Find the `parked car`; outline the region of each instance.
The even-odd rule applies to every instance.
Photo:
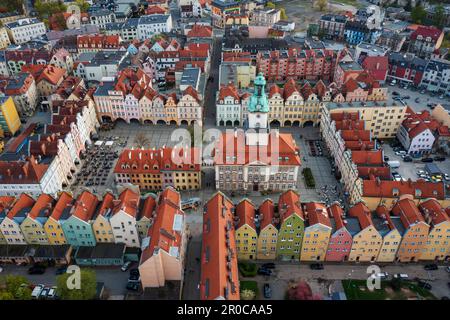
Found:
[[[390,158],[388,156],[384,156],[384,161],[389,161]]]
[[[140,269],[134,268],[132,269],[130,269],[130,275],[138,275],[138,276],[140,275],[139,270]]]
[[[405,156],[403,159],[404,162],[411,162],[414,160],[409,156]]]
[[[133,274],[129,276],[128,282],[140,282],[140,276],[137,274]]]
[[[428,283],[424,281],[420,280],[418,282],[418,286],[421,288],[429,290],[433,289],[432,288],[432,286]]]
[[[128,282],[126,288],[127,290],[134,291],[139,291],[140,284],[138,283],[140,282]]]
[[[435,162],[436,161],[440,161],[439,162],[445,161],[446,158],[442,156],[438,156],[434,157]]]
[[[43,300],[47,299],[50,288],[46,287],[44,287],[41,291],[39,296],[38,299],[42,299]]]
[[[35,265],[28,269],[28,274],[33,275],[37,275],[44,274],[46,270],[46,268],[44,266],[40,265]]]
[[[45,286],[41,284],[37,285],[36,285],[33,290],[31,294],[32,299],[38,299],[39,295],[40,297],[41,292],[44,288]]]
[[[0,273],[3,272],[3,267],[0,266]]]
[[[377,278],[382,279],[387,279],[389,275],[388,274],[387,272],[381,272],[376,274]]]
[[[433,162],[433,159],[431,158],[422,158],[421,161],[425,163],[429,163]]]
[[[403,274],[399,273],[401,274],[394,274],[394,278],[405,279],[409,279],[409,278],[408,274]]]
[[[126,262],[122,265],[121,270],[122,272],[126,272],[130,267],[132,263],[131,261],[128,261]]]
[[[49,290],[47,294],[47,299],[55,299],[57,298],[56,291],[57,293],[57,288],[58,287],[54,286],[50,288],[49,289]]]
[[[275,263],[273,263],[269,262],[271,263],[266,263],[262,264],[262,266],[260,267],[267,269],[275,269]]]
[[[322,263],[313,263],[315,264],[311,264],[310,267],[313,270],[323,270],[324,268],[324,267]]]
[[[429,271],[434,270],[438,270],[438,266],[435,264],[426,264],[424,267],[424,269]]]
[[[259,268],[257,272],[260,275],[270,276],[272,274],[272,270],[264,268]]]
[[[269,284],[267,283],[265,283],[263,288],[264,292],[264,296],[267,300],[268,299],[272,297],[272,290]]]

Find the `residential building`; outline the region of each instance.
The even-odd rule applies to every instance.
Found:
[[[392,208],[392,214],[398,216],[403,227],[402,241],[399,247],[396,260],[400,262],[416,262],[420,259],[428,240],[430,225],[426,223],[425,219],[417,207],[412,195],[407,195],[400,198]]]
[[[280,218],[280,226],[278,234],[277,249],[277,258],[281,260],[286,260],[297,261],[300,259],[302,243],[304,237],[305,219],[302,207],[300,201],[300,197],[294,190],[289,190],[280,195],[278,206],[278,211]]]
[[[179,190],[198,190],[201,186],[201,170],[199,150],[194,148],[187,150],[183,148],[175,148],[164,147],[156,150],[144,150],[140,149],[132,150],[124,150],[117,161],[114,171],[117,183],[131,183],[137,185],[143,190],[162,190],[169,186]]]
[[[7,84],[4,90],[5,95],[12,97],[18,113],[23,116],[31,116],[34,112],[38,102],[38,93],[36,83],[32,75],[24,72],[25,73],[19,73],[15,76],[7,80]]]
[[[259,206],[258,213],[259,232],[257,240],[257,260],[275,260],[277,256],[277,251],[278,229],[280,222],[280,217],[278,212],[278,208],[274,204],[272,199],[267,199]]]
[[[90,19],[90,23],[97,26],[101,29],[105,29],[107,24],[110,23],[115,22],[116,17],[115,16],[114,12],[111,11],[107,9],[101,9],[97,10],[91,11],[89,18]]]
[[[38,94],[40,98],[46,98],[53,94],[62,82],[67,75],[67,70],[51,65],[26,65],[22,67],[22,72],[28,72],[32,74],[35,80]]]
[[[8,47],[11,43],[9,37],[7,29],[4,27],[0,27],[0,49],[4,49]]]
[[[450,252],[449,240],[450,228],[450,219],[447,211],[434,199],[429,199],[419,204],[419,209],[423,215],[426,223],[430,226],[429,234],[421,255],[419,260],[448,261]]]
[[[14,204],[16,200],[16,198],[15,197],[7,196],[0,196],[0,226]],[[0,245],[7,244],[7,242],[1,230],[0,231]]]
[[[165,15],[156,14],[152,15],[141,16],[137,28],[137,36],[138,40],[143,41],[157,34],[167,32],[167,33],[171,31],[173,26],[172,19],[171,15]]]
[[[348,17],[344,15],[334,14],[326,14],[321,16],[319,23],[319,34],[324,37],[328,39],[337,40],[342,40],[344,36],[345,25],[347,21]]]
[[[114,205],[112,215],[109,220],[115,240],[115,243],[124,243],[128,247],[140,247],[139,235],[136,226],[136,222],[137,212],[139,207],[140,195],[135,193],[129,189],[126,189],[121,192],[118,203]]]
[[[427,64],[426,60],[418,57],[413,54],[409,53],[401,53],[393,52],[388,55],[389,65],[389,69],[387,77],[388,81],[396,80],[407,84],[411,84],[415,86],[419,86],[422,80],[425,69]]]
[[[55,52],[50,60],[50,64],[59,68],[66,70],[68,74],[71,74],[73,70],[73,66],[74,62],[72,56],[67,50],[63,48],[58,48]]]
[[[278,9],[264,8],[262,9],[257,9],[252,12],[251,19],[251,24],[257,26],[264,26],[271,27],[281,19],[281,11]]]
[[[420,85],[420,87],[428,91],[443,93],[449,96],[450,90],[450,61],[443,59],[429,59],[426,65]]]
[[[178,119],[182,119],[180,123],[185,125],[189,124],[192,125],[196,124],[202,127],[203,119],[203,103],[201,97],[197,91],[191,86],[187,86],[187,88],[183,91],[181,96],[178,101],[176,110]]]
[[[79,35],[77,38],[77,45],[79,53],[94,52],[95,53],[101,51],[105,52],[116,51],[120,49],[120,44],[121,40],[119,36],[117,35],[90,34],[86,35]]]
[[[376,229],[372,220],[371,213],[368,207],[362,202],[360,202],[349,208],[348,215],[354,219],[345,219],[348,221],[347,228],[353,237],[352,248],[349,257],[349,261],[362,262],[375,262],[379,254],[382,243],[382,237]]]
[[[106,192],[102,200],[99,204],[99,206],[96,210],[96,214],[92,227],[95,235],[96,243],[115,243],[113,231],[111,225],[110,220],[112,216],[115,203],[115,199],[114,195],[109,192]]]
[[[209,199],[205,206],[205,210],[203,218],[202,246],[200,262],[201,260],[200,296],[200,300],[240,300],[239,280],[237,260],[238,259],[235,238],[235,231],[233,225],[233,212],[234,204],[224,194],[219,191]]]
[[[403,228],[398,229],[397,225],[394,221],[397,219],[395,217],[391,218],[390,213],[384,205],[380,205],[376,210],[377,217],[373,217],[372,220],[376,229],[382,238],[382,242],[377,259],[377,262],[394,262],[396,258],[397,252],[400,245],[403,236],[399,233],[403,231]]]
[[[21,229],[20,226],[32,208],[35,204],[35,200],[30,196],[24,193],[22,193],[14,204],[11,209],[6,215],[0,225],[0,230],[8,244],[26,244],[26,241]]]
[[[385,83],[387,77],[389,65],[387,56],[366,56],[362,61],[361,65],[367,73],[373,77],[377,81],[381,84]]]
[[[411,35],[409,39],[410,40],[408,48],[408,52],[410,52],[420,57],[426,58],[430,58],[433,53],[441,47],[442,42],[444,39],[444,32],[441,30],[433,26],[419,26]]]
[[[35,18],[25,18],[10,22],[5,24],[10,40],[15,44],[22,44],[34,39],[42,36],[46,34],[46,28],[44,23]]]
[[[352,242],[353,241],[352,236],[347,228],[347,221],[344,215],[344,212],[340,205],[336,203],[334,203],[327,208],[328,214],[333,218],[330,221],[332,227],[330,239],[328,245],[325,261],[339,262],[348,261],[351,250]]]
[[[20,129],[21,125],[19,115],[17,111],[16,106],[12,97],[0,97],[0,127],[3,132],[11,135],[15,135],[18,130]]]
[[[44,230],[48,239],[48,243],[51,245],[58,245],[67,244],[67,242],[62,226],[65,222],[70,216],[75,201],[69,193],[62,192],[59,197],[50,215],[44,225]]]
[[[34,205],[31,210],[26,216],[20,226],[21,230],[26,242],[29,244],[48,244],[48,239],[45,231],[44,226],[48,218],[52,212],[56,201],[52,196],[45,194],[41,194],[37,199]]]
[[[93,218],[99,201],[96,196],[88,191],[83,191],[78,197],[71,209],[70,215],[62,225],[62,228],[66,238],[67,243],[75,247],[86,246],[94,247],[96,244],[95,236],[92,227]]]
[[[327,209],[324,204],[315,202],[309,202],[304,205],[304,212],[306,219],[304,230],[303,240],[301,248],[300,261],[324,261],[326,256],[332,228]]]
[[[334,72],[334,76],[333,80],[338,88],[340,88],[350,79],[355,79],[361,74],[365,71],[364,70],[358,62],[352,61],[340,61],[336,66],[336,68]]]
[[[360,63],[367,57],[381,57],[386,56],[389,51],[386,47],[375,44],[373,44],[365,42],[362,42],[357,45],[356,45],[355,49],[354,56],[353,55],[354,60]]]
[[[412,109],[408,107],[407,112],[407,118],[402,123],[397,132],[397,138],[406,150],[408,154],[415,155],[427,154],[431,153],[435,140],[434,131],[441,125],[436,120],[432,119],[430,113],[426,111],[416,113]]]
[[[152,195],[149,195],[145,200],[141,201],[142,205],[139,211],[139,216],[137,220],[136,225],[141,242],[142,244],[142,240],[147,237],[148,232],[153,222],[152,218],[155,213],[156,207],[156,201]]]
[[[241,3],[237,1],[233,0],[213,0],[211,3],[211,12],[212,24],[216,27],[221,28],[225,27],[226,20],[229,15],[240,15],[242,12]]]
[[[157,208],[153,217],[153,222],[143,243],[143,247],[139,267],[141,281],[143,288],[162,287],[169,281],[183,282],[185,266],[185,257],[187,242],[187,234],[184,213],[181,209],[181,195],[169,186],[159,195]]]
[[[214,151],[216,189],[225,190],[251,190],[255,191],[268,190],[287,190],[293,188],[296,184],[300,162],[299,152],[294,140],[290,134],[281,134],[276,130],[268,130],[268,116],[269,108],[267,96],[265,92],[265,79],[261,73],[255,80],[255,89],[247,108],[248,112],[247,124],[249,129],[245,132],[241,130],[225,133],[219,139]]]
[[[97,52],[93,58],[85,64],[84,63],[74,64],[74,75],[83,77],[85,80],[92,81],[96,81],[101,82],[105,78],[113,78],[117,76],[120,66],[127,56],[128,52],[124,50],[122,51],[115,51],[107,52],[101,51]],[[77,73],[75,75],[75,69]]]
[[[242,122],[242,108],[239,94],[237,90],[233,85],[230,84],[225,86],[221,86],[219,90],[216,94],[216,125],[221,126],[225,125],[229,126],[233,125],[238,127]]]
[[[367,27],[366,23],[359,21],[346,21],[344,29],[344,38],[347,43],[351,45],[357,45],[364,41],[372,42],[372,34],[371,30]]]
[[[257,228],[255,222],[256,218],[255,213],[255,207],[253,203],[248,199],[244,199],[236,206],[234,222],[236,242],[236,247],[238,258],[238,260],[253,260],[257,257],[256,253],[257,249]]]

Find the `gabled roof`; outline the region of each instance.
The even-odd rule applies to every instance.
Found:
[[[92,219],[96,209],[99,201],[97,197],[93,194],[88,191],[83,191],[78,197],[74,205],[72,215],[78,218],[83,221],[88,222]]]
[[[235,101],[240,101],[239,93],[238,92],[236,88],[235,88],[233,84],[229,84],[225,86],[221,86],[219,90],[219,98],[220,100],[224,100],[226,97],[230,97],[234,98]]]
[[[34,205],[35,204],[35,200],[30,196],[24,193],[22,193],[6,216],[10,219],[14,219],[15,217],[19,217],[24,218],[27,213],[29,213],[29,212]]]
[[[113,194],[109,192],[107,192],[103,197],[103,198],[99,207],[96,212],[97,214],[105,217],[109,215],[110,215],[114,206],[114,200],[115,198]]]
[[[348,212],[349,216],[354,217],[358,219],[361,230],[363,230],[371,226],[374,226],[373,223],[371,216],[371,213],[367,206],[362,202],[358,202],[358,203],[351,207]]]
[[[266,199],[261,204],[258,211],[260,216],[260,230],[262,230],[269,225],[274,225],[272,226],[277,227],[279,223],[279,218],[275,220],[275,207],[273,201],[270,199]]]
[[[333,203],[332,205],[327,208],[327,209],[329,216],[331,215],[334,219],[336,227],[336,230],[338,230],[345,227],[344,220],[343,222],[344,213],[343,209],[341,207],[338,203]]]
[[[310,226],[312,226],[318,224],[331,228],[330,218],[329,217],[326,206],[324,204],[316,202],[310,202],[306,204],[305,205],[305,214],[307,218],[308,224]]]
[[[363,197],[369,197],[396,198],[402,195],[409,194],[418,199],[434,198],[441,199],[445,198],[444,183],[425,182],[427,181],[420,179],[416,181],[393,181],[385,180],[371,179],[369,180],[363,180]]]
[[[70,194],[66,192],[62,192],[59,197],[59,198],[56,203],[50,217],[57,221],[61,219],[67,219],[69,216],[69,214],[74,203],[74,200]]]
[[[383,152],[380,148],[380,150],[372,151],[357,151],[359,150],[352,151],[351,156],[352,154],[352,160],[355,164],[365,166],[375,166],[373,165],[383,166]]]
[[[405,229],[409,229],[413,225],[415,225],[421,222],[426,223],[423,217],[413,200],[409,197],[403,197],[395,203],[391,210],[394,215],[399,216],[403,225]]]
[[[429,36],[433,41],[437,41],[443,33],[443,31],[433,26],[425,26],[421,25],[417,27],[417,29],[410,35],[411,39],[416,40],[418,36],[422,36],[424,38],[421,40],[425,40]]]
[[[56,203],[56,200],[51,196],[47,194],[41,194],[38,198],[35,204],[30,212],[28,216],[33,219],[39,218],[40,217],[44,217],[46,218],[50,216],[52,212],[54,204]]]
[[[195,24],[192,28],[187,34],[187,37],[206,38],[211,38],[213,33],[212,27],[210,26],[201,25]]]
[[[248,199],[243,199],[236,207],[236,214],[239,219],[236,229],[240,229],[243,225],[247,225],[255,230],[256,230],[255,221],[255,207],[252,202]]]
[[[294,214],[295,214],[303,220],[305,220],[304,214],[301,206],[299,194],[292,190],[288,190],[280,195],[278,205],[278,211],[280,214],[282,221],[286,220],[289,217]]]
[[[115,202],[113,211],[113,215],[117,214],[120,211],[124,212],[132,217],[136,218],[137,217],[137,213],[139,206],[140,195],[134,192],[130,189],[126,189],[119,195],[119,199]]]
[[[439,202],[435,199],[429,199],[419,204],[419,208],[422,213],[424,217],[426,222],[430,224],[430,223],[434,226],[436,226],[444,222],[450,222],[450,219],[448,215],[444,209]]]
[[[141,211],[141,218],[145,217],[149,219],[151,218],[155,210],[156,205],[156,201],[155,200],[152,196],[149,196],[145,199],[144,204],[144,205]]]

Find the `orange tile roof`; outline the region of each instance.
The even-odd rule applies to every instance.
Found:
[[[292,94],[296,93],[298,94],[300,93],[297,87],[296,83],[294,79],[290,78],[285,84],[284,87],[283,92],[284,90],[284,99],[285,99],[289,98]]]
[[[266,227],[271,224],[276,227],[279,223],[279,218],[275,218],[275,207],[273,201],[270,199],[266,199],[259,207],[258,211],[260,216],[260,230],[262,230]]]
[[[326,206],[324,204],[316,202],[310,202],[306,204],[305,205],[305,215],[306,215],[309,226],[320,224],[327,226],[331,228],[330,218],[329,217]]]
[[[241,129],[235,133],[223,133],[216,146],[214,156],[216,165],[241,165],[248,164],[255,161],[260,161],[268,164],[291,165],[300,166],[301,162],[299,154],[299,147],[295,145],[295,142],[291,134],[285,134],[279,133],[278,137],[273,131],[269,136],[268,146],[258,145],[258,146],[245,144],[245,134]],[[272,148],[272,143],[275,147]]]
[[[206,38],[211,38],[213,33],[212,28],[211,26],[207,26],[195,24],[192,28],[187,34],[187,37]]]
[[[377,165],[379,166],[383,166],[384,161],[383,156],[383,150],[379,149],[381,150],[373,151],[360,151],[356,150],[351,152],[353,164],[354,163],[358,165],[369,166],[373,166]]]
[[[358,166],[357,168],[359,177],[369,179],[372,177],[376,178],[377,177],[385,180],[389,180],[391,177],[391,173],[390,168],[389,166],[381,167],[372,167]]]
[[[145,199],[144,204],[144,205],[141,212],[141,218],[144,217],[150,219],[152,216],[156,206],[156,202],[154,198],[151,196],[149,196]]]
[[[171,248],[178,248],[178,253],[180,252],[182,243],[182,233],[183,229],[176,230],[174,222],[177,215],[181,216],[183,220],[184,220],[184,214],[180,207],[175,205],[171,202],[164,199],[158,205],[156,209],[156,215],[154,218],[152,226],[148,229],[148,235],[150,238],[149,246],[142,251],[141,262],[142,263],[159,252],[159,249],[164,251],[170,254]],[[183,228],[184,221],[180,227]]]
[[[175,189],[171,187],[167,187],[160,195],[159,200],[158,198],[158,203],[163,203],[161,202],[166,201],[170,202],[176,206],[179,207],[181,206],[181,197],[180,193],[175,190]]]
[[[206,204],[205,213],[203,219],[203,231],[202,244],[201,265],[200,300],[210,300],[222,297],[228,300],[239,300],[240,296],[236,246],[235,241],[235,232],[233,226],[233,215],[231,211],[234,204],[219,191]]]
[[[201,102],[197,91],[191,86],[188,86],[183,92],[182,94],[185,95],[190,95],[192,97],[199,103]]]
[[[430,198],[445,199],[444,183],[439,183],[427,182],[424,180],[420,179],[416,181],[394,181],[371,179],[369,180],[363,180],[363,196],[368,197],[397,197],[401,195],[409,194],[417,198]],[[398,194],[399,195],[394,195],[394,191]],[[416,190],[418,194],[416,196]]]
[[[98,210],[97,211],[98,215],[106,216],[108,213],[112,212],[112,210],[114,206],[114,199],[115,199],[114,195],[109,192],[107,192],[103,197],[101,204]]]
[[[35,200],[30,196],[24,193],[23,192],[14,204],[10,211],[8,212],[7,217],[10,219],[12,219],[19,213],[24,209],[28,208],[31,210],[35,203]]]
[[[235,100],[240,101],[239,93],[232,83],[227,85],[223,86],[220,87],[219,92],[219,99],[222,100],[223,100],[227,97],[233,97],[234,99]]]
[[[301,218],[301,219],[306,220],[301,206],[300,199],[300,195],[293,190],[288,190],[280,195],[278,205],[278,211],[280,214],[282,221],[283,221],[289,217],[293,214],[295,214]]]
[[[124,212],[132,217],[136,218],[139,206],[140,196],[139,194],[134,192],[130,189],[126,189],[119,194],[119,198],[115,203],[113,211],[113,214],[117,214],[120,210]]]
[[[251,201],[247,199],[243,199],[236,207],[236,214],[239,219],[237,225],[237,229],[241,227],[246,224],[247,225],[255,230],[256,230],[255,221],[255,207]]]
[[[351,207],[348,212],[349,216],[357,218],[359,222],[361,229],[362,231],[370,226],[373,226],[373,222],[371,217],[371,213],[367,206],[362,202],[358,202],[358,203]]]
[[[16,199],[15,197],[9,196],[0,196],[0,213],[2,213],[6,210],[10,210],[14,203]]]
[[[376,213],[378,217],[386,221],[388,226],[390,230],[392,230],[396,229],[396,227],[391,218],[388,209],[383,205],[379,205],[376,209],[375,213]]]
[[[283,90],[276,84],[272,84],[269,89],[269,98],[272,98],[275,94],[279,94],[282,98],[283,96]]]
[[[424,218],[415,204],[413,200],[407,197],[404,197],[397,201],[396,204],[392,208],[392,213],[397,216],[400,216],[400,219],[405,229],[409,229],[411,225],[414,225],[420,222],[425,222]]]
[[[0,177],[0,183],[5,184],[35,184],[39,183],[46,172],[49,166],[46,164],[38,164],[35,158],[32,155],[30,158],[24,161],[16,161],[12,162],[8,161],[0,161],[0,172],[2,173]]]
[[[72,215],[78,218],[83,221],[88,222],[91,220],[96,210],[97,206],[99,202],[98,198],[93,194],[88,191],[83,191],[79,196],[76,201]]]
[[[419,204],[419,208],[423,215],[424,215],[425,221],[430,221],[434,227],[446,221],[450,222],[450,219],[448,215],[444,209],[439,202],[435,199],[429,199]]]
[[[41,194],[36,201],[35,205],[33,207],[28,216],[32,218],[32,219],[36,219],[38,217],[48,217],[52,214],[53,207],[56,202],[56,200],[51,196],[47,194]]]
[[[56,204],[50,217],[57,221],[59,221],[65,209],[73,206],[74,202],[72,196],[66,192],[62,192],[59,197]]]
[[[369,130],[341,130],[340,132],[341,136],[344,141],[371,141],[371,134]]]
[[[88,34],[84,35],[79,35],[77,38],[77,45],[78,49],[99,49],[97,50],[106,49],[118,49],[120,45],[120,39],[119,35],[115,35],[93,34]]]
[[[338,230],[344,227],[345,227],[344,221],[343,220],[344,212],[340,205],[336,203],[333,203],[332,205],[327,208],[327,209],[329,216],[331,215],[334,219],[336,227],[336,230]]]
[[[155,174],[163,172],[167,170],[176,171],[200,171],[200,154],[198,148],[192,148],[186,151],[182,148],[172,148],[166,147],[158,150],[142,149],[125,149],[120,156],[115,166],[114,173],[132,173],[136,174],[143,173],[153,173]]]

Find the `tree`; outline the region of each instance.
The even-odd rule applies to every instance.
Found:
[[[14,300],[14,296],[10,293],[6,291],[0,291],[0,300]]]
[[[285,8],[280,8],[280,16],[281,20],[288,20],[288,17],[286,13]]]
[[[304,281],[300,281],[298,284],[292,287],[288,290],[288,300],[320,300],[322,299],[320,295],[314,294],[312,292],[311,288],[308,283]]]
[[[240,296],[242,300],[253,300],[255,297],[255,292],[251,290],[247,289],[243,290],[242,289]]]
[[[89,300],[94,298],[96,293],[96,276],[94,271],[89,269],[81,269],[80,275],[81,277],[80,285],[80,289],[74,289],[68,288],[68,282],[71,283],[69,277],[76,275],[67,273],[61,275],[57,277],[57,288],[58,296],[63,300]]]
[[[80,7],[80,11],[83,13],[87,12],[90,6],[90,4],[85,1],[87,0],[76,0],[75,3]]]
[[[326,10],[328,6],[328,0],[317,0],[316,4],[317,4],[318,7],[321,12]]]
[[[41,19],[47,19],[51,16],[57,13],[59,13],[66,12],[67,8],[62,2],[42,2],[42,0],[37,0],[34,5],[34,7],[38,14]]]
[[[150,143],[149,139],[142,133],[140,133],[136,135],[135,139],[135,143],[138,148],[142,148],[146,146]]]
[[[433,25],[440,29],[444,28],[445,14],[444,8],[441,4],[437,6],[436,7],[433,17]]]
[[[411,14],[411,18],[414,23],[421,24],[423,23],[425,19],[427,14],[425,10],[421,5],[417,5],[412,11]]]
[[[275,7],[276,7],[274,3],[270,2],[267,2],[266,7],[271,9],[275,9]]]
[[[29,283],[27,279],[22,276],[8,275],[5,277],[0,278],[0,282],[2,289],[0,289],[0,300],[27,300],[31,299],[31,290],[29,287]]]
[[[0,8],[3,10],[0,10],[0,12],[12,12],[17,11],[22,14],[23,12],[23,0],[0,0]]]

